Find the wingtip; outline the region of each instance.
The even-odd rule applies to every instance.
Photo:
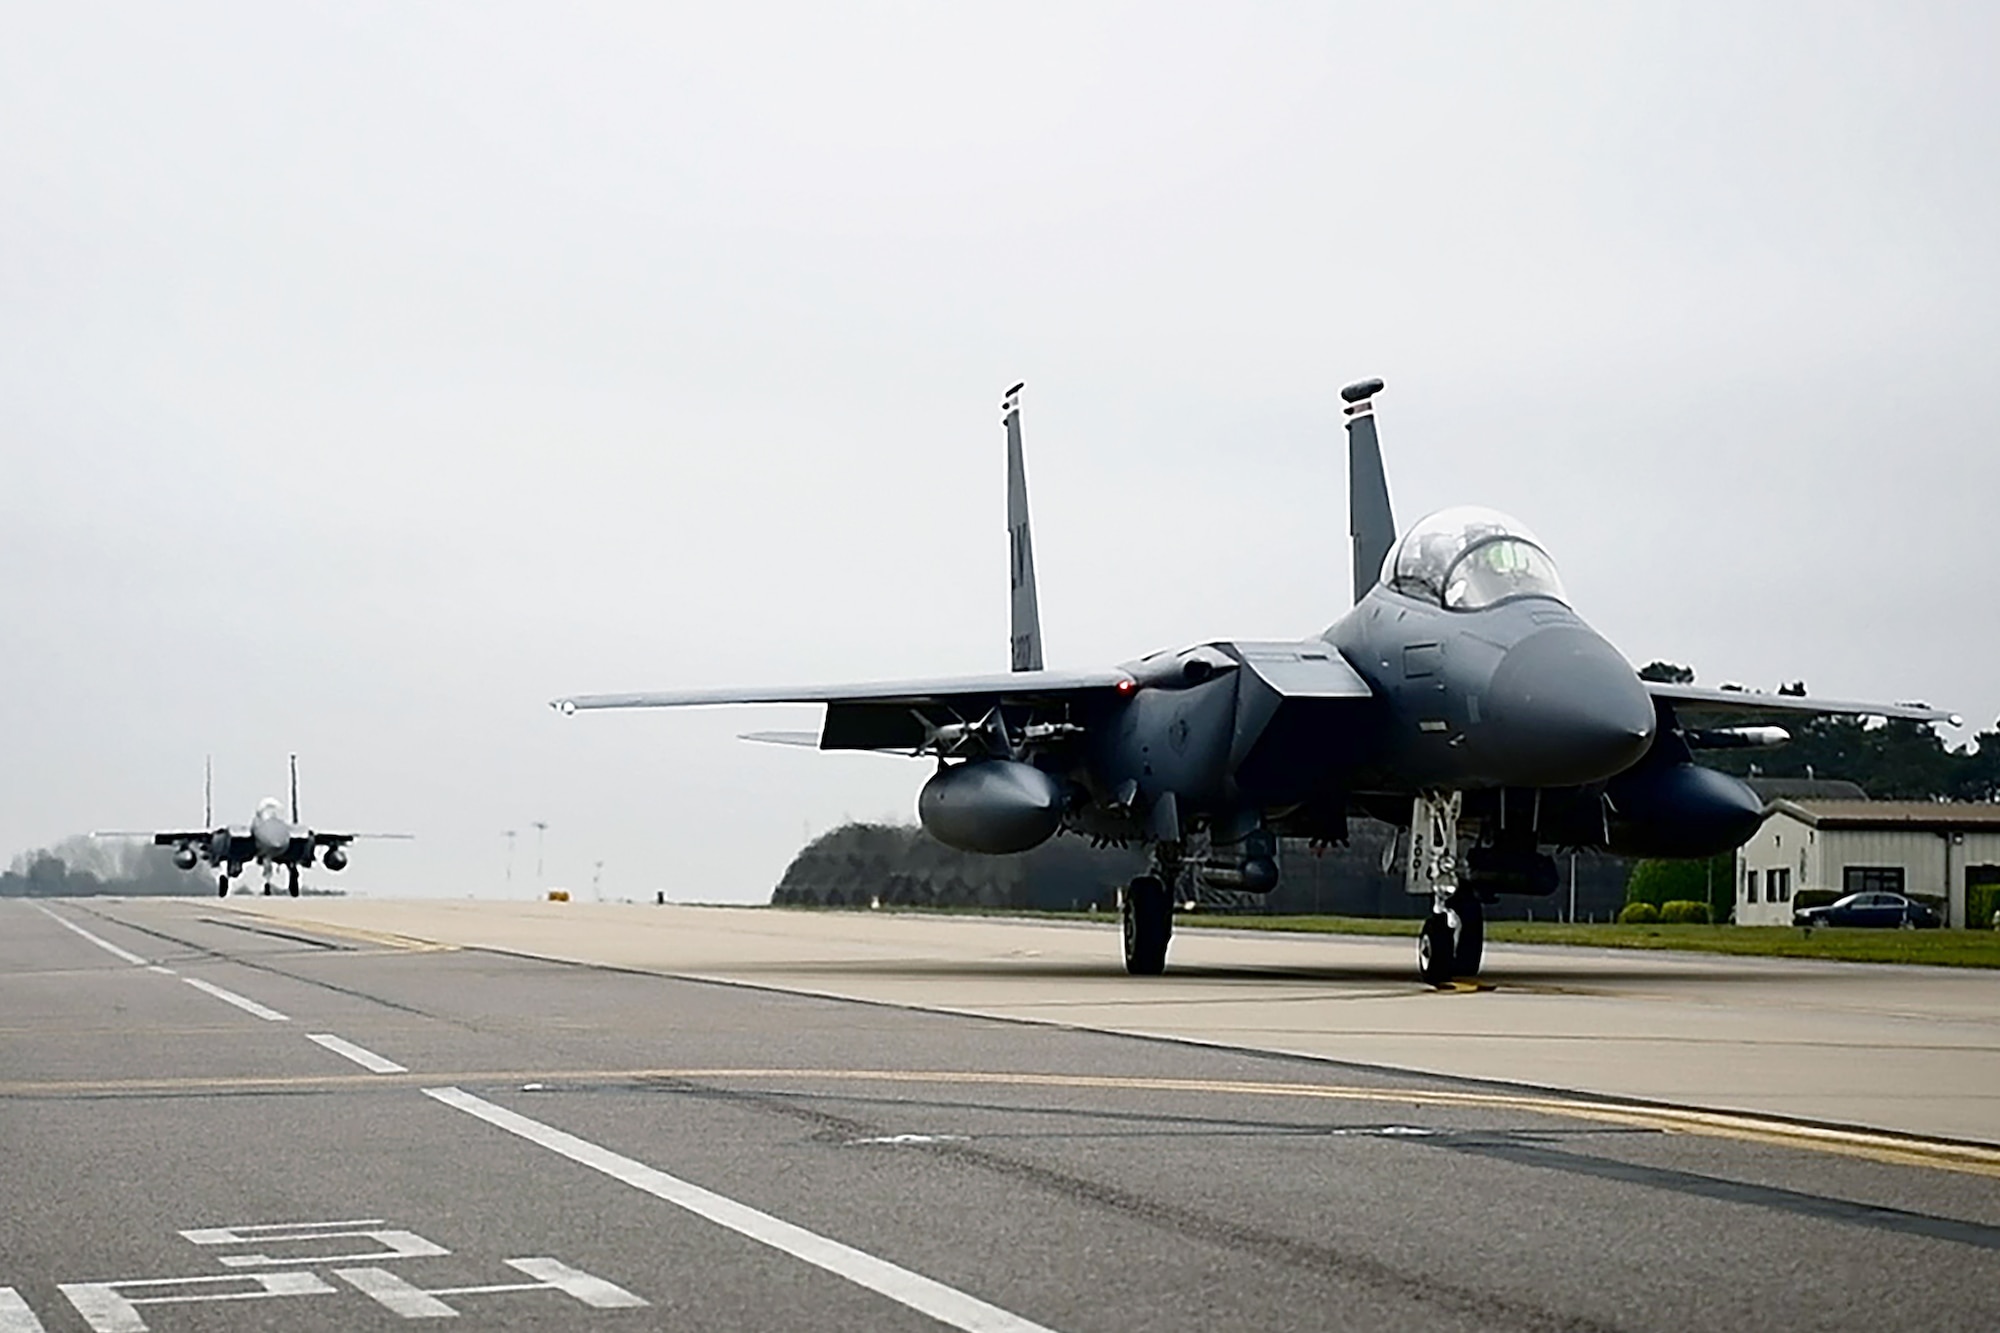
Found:
[[[577,710],[574,700],[566,697],[550,701],[550,707],[565,717],[574,715]]]

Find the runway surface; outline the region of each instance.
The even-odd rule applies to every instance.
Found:
[[[1446,1033],[1500,1023],[1478,1007],[1565,1000],[1579,983],[1628,1014],[1703,1010],[1720,1039],[1745,1008],[1849,1013],[1880,1041],[1907,1025],[1944,1025],[1965,1087],[1991,1076],[1981,992],[1906,975],[1856,987],[1843,1010],[1820,971],[1677,972],[1661,963],[1504,957],[1493,992],[1431,995],[1338,942],[1181,937],[1166,994],[1112,971],[1108,933],[995,923],[613,908],[166,900],[1,901],[0,913],[0,1331],[398,1327],[424,1317],[508,1328],[1422,1329],[1993,1328],[2000,1319],[2000,1151],[1885,1133],[1818,1130],[1688,1099],[1670,1107],[1465,1076],[1398,1072],[1351,1050],[1338,1061],[1088,1029],[1079,1016],[1145,1011],[1118,1024],[1216,1043],[1273,1029],[1298,1046],[1322,1010],[1431,1009],[1405,1025],[1371,1018],[1379,1050],[1446,1048]],[[1315,964],[1284,950],[1307,942],[1334,951]],[[1014,1015],[1040,992],[1056,1012]]]

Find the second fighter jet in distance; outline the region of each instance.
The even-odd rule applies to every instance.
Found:
[[[819,733],[759,735],[832,749],[926,755],[937,765],[917,800],[922,825],[943,843],[984,854],[1023,852],[1061,831],[1152,848],[1152,868],[1121,893],[1125,967],[1137,975],[1164,970],[1174,911],[1190,876],[1214,886],[1266,893],[1279,882],[1278,838],[1344,842],[1351,813],[1400,824],[1407,888],[1432,904],[1418,941],[1420,975],[1437,985],[1481,968],[1484,907],[1501,894],[1552,894],[1558,878],[1549,848],[1592,847],[1638,856],[1703,857],[1743,845],[1767,813],[1746,783],[1693,762],[1697,751],[1783,743],[1782,721],[1832,713],[1942,722],[1950,715],[1922,705],[1856,703],[1642,682],[1624,657],[1572,609],[1553,558],[1526,526],[1493,510],[1464,506],[1429,515],[1397,537],[1372,412],[1379,379],[1346,388],[1354,605],[1322,633],[1296,641],[1211,641],[1096,670],[1047,670],[1043,663],[1016,386],[1003,398],[1012,610],[1010,673],[826,686],[704,689],[577,696],[554,701],[560,711],[762,703],[825,703]]]
[[[265,895],[273,894],[276,870],[285,868],[289,895],[297,897],[301,892],[300,873],[320,862],[328,871],[339,872],[349,863],[348,844],[361,839],[408,839],[410,834],[330,832],[303,827],[300,818],[297,755],[290,756],[290,813],[277,796],[260,799],[248,824],[215,826],[212,805],[212,773],[205,771],[204,828],[193,830],[149,832],[99,832],[93,836],[109,838],[150,838],[155,846],[174,847],[174,865],[187,872],[204,863],[216,868],[218,896],[227,896],[233,879],[254,863],[262,869]]]

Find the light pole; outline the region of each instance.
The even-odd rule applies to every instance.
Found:
[[[593,898],[597,901],[602,902],[601,885],[601,876],[605,861],[599,860],[594,863],[593,879],[592,883],[593,891]]]
[[[514,860],[515,841],[517,834],[515,829],[503,830],[502,836],[507,840],[507,855],[505,875],[505,883],[507,892],[511,896],[511,890]]]
[[[545,833],[548,826],[546,821],[537,820],[531,822],[537,833],[537,847],[536,876],[538,893],[544,886],[544,843]]]

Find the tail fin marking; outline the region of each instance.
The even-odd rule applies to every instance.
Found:
[[[1349,441],[1349,490],[1353,596],[1357,603],[1377,583],[1380,569],[1395,542],[1396,532],[1372,409],[1372,397],[1384,387],[1381,379],[1370,379],[1346,386],[1340,393],[1348,405],[1344,410]]]

